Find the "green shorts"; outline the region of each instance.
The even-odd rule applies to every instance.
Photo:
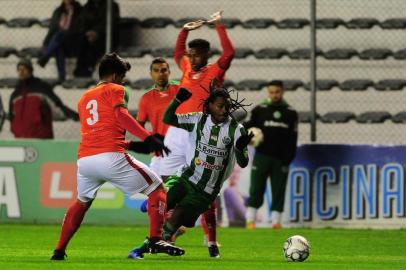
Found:
[[[210,206],[212,201],[210,197],[202,191],[197,188],[197,186],[192,183],[187,179],[180,177],[176,176],[172,176],[167,179],[165,185],[168,189],[167,198],[167,208],[168,210],[172,209],[176,206],[182,208],[187,209],[189,214],[197,217],[201,214],[208,210]]]

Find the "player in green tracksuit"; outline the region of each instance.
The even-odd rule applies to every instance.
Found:
[[[175,114],[176,108],[183,102],[190,98],[191,93],[183,88],[179,92],[175,99],[168,108],[164,116],[165,123],[184,129],[189,132],[190,151],[187,155],[187,162],[176,176],[170,178],[173,183],[167,194],[167,211],[174,211],[164,226],[164,239],[170,239],[180,226],[193,227],[199,215],[207,210],[213,200],[217,197],[224,182],[230,175],[236,160],[240,167],[246,167],[248,163],[247,146],[254,134],[247,135],[243,126],[237,122],[229,115],[236,105],[230,97],[229,92],[225,89],[217,89],[213,91],[203,105],[204,111],[200,113],[195,113],[179,115]],[[214,242],[209,248],[210,256],[219,257],[218,246]]]
[[[272,196],[271,219],[273,228],[281,228],[281,217],[283,210],[289,165],[295,157],[297,144],[297,137],[298,115],[296,111],[289,106],[283,98],[283,85],[281,81],[271,81],[268,86],[269,98],[252,110],[249,121],[244,123],[245,128],[257,127],[261,130],[264,136],[264,140],[256,148],[256,152],[253,160],[247,212],[247,228],[251,229],[255,227],[255,218],[257,210],[263,203],[263,199],[267,181],[270,176],[271,182],[271,192]]]

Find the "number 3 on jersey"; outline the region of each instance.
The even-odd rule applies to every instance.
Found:
[[[87,103],[86,108],[89,112],[91,115],[91,117],[87,118],[86,121],[88,125],[93,125],[98,122],[99,118],[98,112],[97,109],[98,107],[97,100],[93,99]]]

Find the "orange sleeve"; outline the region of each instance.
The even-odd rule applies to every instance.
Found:
[[[114,108],[118,106],[124,107],[127,108],[128,96],[128,94],[123,86],[117,85],[112,84],[110,89],[112,106]]]
[[[146,122],[148,119],[147,107],[148,105],[148,98],[147,94],[149,93],[147,93],[142,96],[139,104],[137,116],[137,120],[141,122]]]

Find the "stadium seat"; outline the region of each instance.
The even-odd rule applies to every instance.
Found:
[[[289,57],[292,59],[310,59],[310,49],[306,48],[299,48],[301,49],[297,49],[291,52],[290,51]],[[324,54],[323,53],[320,49],[317,49],[316,52],[316,56],[320,56]]]
[[[341,60],[345,60],[350,59],[354,56],[358,54],[357,50],[349,48],[336,48],[338,49],[333,49],[328,51],[324,53],[324,57],[327,59],[331,60],[332,59]]]
[[[282,80],[283,82],[284,90],[287,91],[292,91],[297,89],[298,88],[303,86],[303,82],[300,80]]]
[[[325,18],[321,19],[317,19],[316,22],[316,28],[321,29],[334,29],[340,26],[341,25],[345,25],[345,23],[342,19],[338,18]]]
[[[340,89],[345,91],[354,90],[365,90],[369,87],[370,87],[374,86],[374,82],[372,80],[366,79],[350,79],[352,80],[347,80],[341,83],[339,86]]]
[[[42,51],[40,47],[25,47],[27,48],[23,48],[18,52],[18,56],[20,57],[24,57],[37,58],[42,54]]]
[[[245,28],[251,29],[252,28],[263,29],[276,24],[276,23],[273,19],[267,18],[253,18],[255,19],[250,19],[242,23],[242,26]]]
[[[256,52],[255,53],[255,57],[258,59],[279,59],[286,55],[290,54],[289,53],[286,49],[280,48],[263,48]]]
[[[51,19],[52,18],[48,18],[46,19],[40,20],[39,23],[40,26],[45,28],[49,28],[50,23]]]
[[[344,111],[336,111],[334,112],[329,112],[322,116],[320,120],[324,123],[346,123],[350,121],[351,119],[355,119],[356,115],[352,112]]]
[[[185,17],[180,19],[175,22],[174,23],[175,27],[176,27],[180,28],[184,26],[184,24],[188,23],[189,22],[195,21],[203,19],[204,21],[204,18],[200,17],[201,18],[197,17]]]
[[[154,82],[149,78],[143,78],[131,82],[130,86],[134,89],[142,90],[151,88],[154,84]]]
[[[389,49],[379,48],[375,48],[377,49],[368,49],[363,51],[359,53],[359,58],[365,60],[382,60],[387,58],[388,57],[393,55],[393,52]]]
[[[311,117],[312,115],[310,111],[299,111],[298,114],[299,122],[302,123],[310,123],[311,121]],[[320,115],[316,113],[316,119],[319,119],[320,117]]]
[[[1,78],[0,81],[0,88],[15,88],[16,84],[17,86],[18,78]]]
[[[330,90],[334,87],[338,86],[339,84],[340,83],[336,80],[330,79],[321,79],[316,81],[316,86],[317,90],[326,91],[326,90]],[[310,90],[310,82],[309,82],[305,84],[304,87],[306,90]]]
[[[375,89],[380,90],[400,90],[406,87],[406,80],[402,79],[385,79],[387,80],[382,80],[378,81],[375,85]]]
[[[353,19],[352,19],[345,24],[347,28],[352,29],[369,29],[376,25],[379,25],[379,21],[377,19],[373,18],[355,18]]]
[[[227,28],[233,28],[238,25],[241,25],[242,23],[240,19],[236,18],[225,18],[221,19],[222,24]]]
[[[167,47],[163,48],[159,48],[153,49],[151,53],[153,57],[157,57],[172,58],[174,55],[174,48],[172,47]]]
[[[33,24],[40,23],[39,20],[33,17],[19,17],[17,18],[12,19],[8,21],[7,21],[6,25],[9,27],[31,27]]]
[[[395,123],[406,123],[406,111],[403,111],[398,113],[393,116],[392,117],[392,121]]]
[[[248,80],[243,80],[238,83],[235,87],[239,90],[260,90],[268,84],[268,81],[264,80],[250,79],[246,79]]]
[[[398,60],[405,60],[406,58],[406,49],[402,49],[393,54],[393,57]]]
[[[384,29],[405,29],[406,27],[406,18],[390,18],[392,19],[388,19],[380,23],[380,26]]]
[[[67,80],[62,83],[62,86],[67,89],[77,88],[80,89],[85,89],[95,84],[95,81],[91,78],[75,78],[73,79]]]
[[[228,88],[235,88],[235,83],[233,81],[229,80],[225,80],[223,83],[223,87]]]
[[[385,111],[370,111],[359,114],[356,118],[356,121],[359,123],[382,123],[386,120],[391,118],[391,114],[389,112]]]
[[[254,51],[250,48],[236,48],[235,51],[235,58],[240,59],[245,58],[249,56],[254,54]]]
[[[60,81],[56,78],[42,78],[42,80],[43,80],[52,86],[56,86],[56,85],[60,84]]]
[[[5,58],[12,54],[17,54],[17,50],[15,48],[9,47],[0,47],[0,57]]]
[[[140,20],[134,17],[123,17],[119,19],[119,26],[122,27],[133,27],[140,24]]]
[[[171,18],[167,17],[153,17],[145,19],[141,22],[141,26],[147,28],[163,28],[171,24],[174,24],[174,22]]]
[[[309,25],[309,20],[304,18],[287,18],[289,19],[284,19],[276,23],[276,26],[281,29],[300,29],[304,27],[305,26]]]
[[[151,53],[151,49],[142,47],[127,47],[125,48],[119,48],[118,51],[119,55],[125,58],[138,58],[142,57],[147,54]]]

